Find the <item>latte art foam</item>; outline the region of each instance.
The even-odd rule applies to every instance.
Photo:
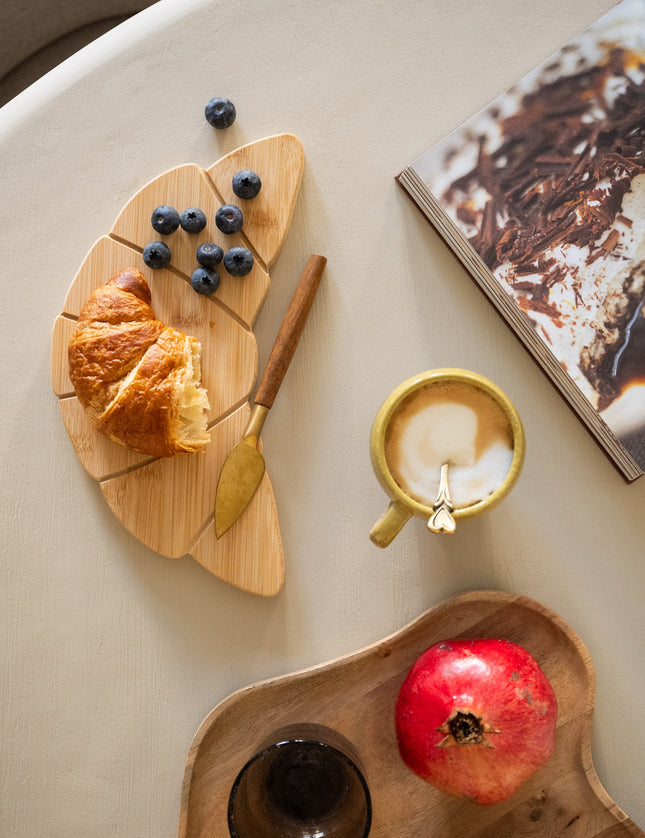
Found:
[[[497,402],[481,389],[463,382],[441,381],[424,386],[407,397],[398,408],[389,423],[385,439],[386,460],[393,477],[402,490],[425,506],[431,507],[437,498],[442,464],[449,463],[449,489],[455,508],[462,508],[484,500],[502,484],[510,468],[513,457],[512,431],[507,417]]]

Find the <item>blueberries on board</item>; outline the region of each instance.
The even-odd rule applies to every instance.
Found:
[[[240,231],[243,225],[243,214],[239,207],[231,204],[224,204],[216,211],[215,221],[216,225],[221,232],[225,234],[232,234]]]
[[[200,208],[190,208],[182,211],[180,218],[180,223],[183,230],[189,233],[194,234],[201,232],[205,227],[207,223],[207,219],[205,214]]]
[[[158,241],[147,243],[143,250],[143,260],[146,265],[153,269],[159,269],[164,267],[170,263],[171,259],[171,253],[170,249],[164,242]]]
[[[220,283],[220,278],[218,273],[214,268],[204,267],[199,267],[192,273],[191,280],[191,287],[198,293],[204,295],[211,295],[216,291]]]
[[[247,248],[241,247],[233,247],[227,251],[224,257],[224,266],[230,275],[239,277],[247,275],[251,270],[254,263],[254,259],[252,254]]]
[[[167,205],[163,205],[158,207],[152,212],[151,223],[156,232],[166,235],[172,234],[180,226],[180,216],[176,209]]]
[[[219,264],[223,260],[224,252],[222,248],[214,243],[203,243],[196,249],[196,260],[200,266],[212,268]]]
[[[258,174],[252,170],[248,169],[237,172],[232,179],[232,188],[235,195],[240,198],[245,199],[251,199],[256,197],[261,188],[261,180]]]

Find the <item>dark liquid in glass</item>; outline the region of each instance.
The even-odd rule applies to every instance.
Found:
[[[342,804],[348,792],[347,766],[339,754],[314,742],[303,742],[295,741],[283,744],[276,750],[275,757],[267,772],[266,779],[267,795],[272,804],[287,817],[303,821],[314,821],[328,817]]]

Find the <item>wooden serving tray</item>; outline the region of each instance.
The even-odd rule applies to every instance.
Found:
[[[189,554],[216,576],[242,589],[261,595],[275,595],[284,582],[284,557],[271,481],[266,473],[254,499],[237,523],[219,541],[215,535],[213,515],[217,479],[227,453],[239,440],[250,415],[249,400],[257,373],[257,346],[252,327],[270,285],[269,268],[276,259],[290,224],[304,166],[303,148],[295,135],[281,134],[240,147],[206,169],[190,164],[176,167],[151,181],[127,202],[109,233],[94,244],[73,280],[53,329],[51,371],[53,390],[58,397],[63,421],[83,467],[99,484],[104,497],[118,520],[141,542],[170,559]],[[97,432],[76,397],[68,373],[67,346],[82,307],[92,291],[128,265],[137,268],[145,275],[151,290],[153,311],[159,320],[199,339],[202,345],[202,380],[208,391],[210,404],[208,423],[211,441],[204,452],[154,460],[117,444]],[[195,250],[203,242],[216,242],[225,250],[239,245],[251,248],[255,258],[253,270],[245,277],[232,277],[220,266],[221,285],[210,298],[195,293],[190,286],[190,276],[197,266]],[[200,234],[191,235],[180,229],[167,236],[156,233],[149,222],[154,208],[166,203],[180,211],[197,206],[207,214],[208,224]],[[225,236],[215,227],[215,212],[225,202],[239,205],[245,217],[241,233]],[[232,192],[232,175],[245,168],[258,172],[263,183],[257,198],[240,200]],[[152,270],[143,263],[142,250],[152,240],[164,240],[172,251],[172,263],[163,270]]]
[[[373,823],[369,838],[430,838],[520,838],[570,835],[578,838],[616,838],[645,835],[609,797],[595,773],[590,751],[595,687],[594,667],[582,642],[560,617],[531,599],[496,591],[475,591],[459,595],[435,607],[398,632],[354,654],[306,670],[246,687],[219,703],[200,726],[189,752],[182,791],[178,838],[227,838],[227,798],[238,771],[272,731],[290,723],[311,722],[330,726],[351,739],[362,759],[373,802]],[[537,659],[555,690],[559,706],[556,748],[549,762],[526,782],[508,801],[484,807],[446,795],[420,780],[405,767],[398,754],[394,724],[394,707],[400,686],[414,660],[433,642],[461,636],[486,636],[507,639],[523,646]]]

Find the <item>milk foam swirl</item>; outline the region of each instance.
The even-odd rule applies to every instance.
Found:
[[[450,492],[456,508],[470,506],[486,498],[502,484],[509,470],[513,457],[512,435],[508,419],[499,405],[493,398],[478,388],[461,382],[443,382],[424,386],[406,398],[393,415],[386,434],[386,460],[396,482],[405,492],[424,505],[431,507],[438,495],[441,467],[447,461],[450,465]]]

